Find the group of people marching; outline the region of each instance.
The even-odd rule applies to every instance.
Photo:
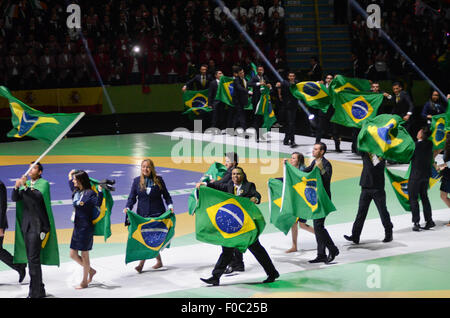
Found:
[[[48,239],[49,233],[55,235],[53,217],[49,204],[49,182],[42,178],[43,166],[39,163],[33,164],[28,176],[17,179],[11,198],[20,208],[20,221],[18,231],[22,235],[26,252],[26,260],[16,264],[12,255],[2,247],[5,231],[8,227],[6,215],[7,202],[5,185],[0,181],[0,259],[19,273],[19,283],[24,280],[27,261],[29,268],[30,282],[28,298],[40,298],[46,296],[41,269],[41,252]],[[70,257],[83,267],[83,278],[77,289],[87,288],[97,271],[90,266],[89,252],[92,248],[94,232],[93,221],[93,209],[102,205],[103,193],[101,185],[97,187],[98,193],[92,189],[89,177],[85,171],[71,170],[68,175],[74,210],[74,229],[70,246]],[[363,166],[360,182],[361,190],[359,206],[350,236],[344,235],[345,239],[358,245],[371,200],[375,201],[385,232],[383,242],[387,243],[393,240],[393,226],[387,209],[384,178],[385,160],[370,153],[361,153]],[[428,230],[435,226],[427,193],[430,174],[429,164],[438,153],[432,151],[432,143],[428,139],[431,131],[426,126],[419,130],[414,154],[411,163],[411,171],[408,188],[412,215],[413,231]],[[133,181],[124,212],[133,208],[137,202],[136,213],[143,217],[158,217],[168,210],[173,211],[173,202],[162,177],[157,175],[153,160],[146,159],[141,162],[141,173]],[[261,203],[261,196],[254,183],[248,181],[246,173],[238,164],[238,157],[236,153],[226,153],[225,158],[226,173],[221,179],[197,183],[196,187],[205,186],[246,198],[256,204]],[[330,263],[340,254],[325,226],[325,218],[313,220],[313,227],[306,224],[306,220],[298,219],[292,227],[292,247],[285,252],[296,252],[298,231],[297,226],[314,234],[317,242],[317,257],[309,262],[314,263]],[[331,200],[331,191],[332,165],[325,157],[328,148],[322,141],[313,145],[312,154],[313,158],[309,166],[305,166],[304,156],[297,152],[292,153],[288,163],[305,172],[311,172],[315,167],[319,169],[325,191]],[[219,285],[220,277],[225,273],[245,270],[242,253],[234,248],[224,247],[210,278],[200,279],[208,284]],[[274,282],[280,275],[265,249],[257,239],[248,248],[265,270],[267,277],[264,283]],[[441,189],[441,198],[450,209],[450,138],[447,138],[444,153],[444,164],[434,166],[442,174]],[[420,224],[419,196],[422,202],[425,222],[423,228]],[[157,255],[154,270],[163,266],[161,256]],[[141,260],[135,269],[138,273],[142,272],[146,260]],[[127,217],[124,225],[129,225]]]

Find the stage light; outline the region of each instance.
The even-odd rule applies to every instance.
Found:
[[[138,46],[134,46],[133,48],[133,52],[138,53],[140,52],[140,47]]]
[[[309,120],[313,120],[315,118],[314,114],[310,114],[308,117]]]

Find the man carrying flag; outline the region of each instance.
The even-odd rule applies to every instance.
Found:
[[[253,107],[255,111],[253,120],[253,124],[252,124],[256,131],[256,141],[259,142],[260,138],[260,134],[259,130],[263,125],[265,115],[263,110],[260,109],[261,104],[268,106],[269,101],[268,99],[270,95],[270,90],[272,90],[272,87],[268,80],[267,76],[264,73],[264,68],[261,64],[257,68],[257,73],[249,80],[248,85],[253,88],[253,95],[251,96],[251,100]],[[269,90],[269,95],[265,92]],[[266,101],[268,103],[263,103]]]
[[[393,225],[390,219],[390,216],[386,206],[386,194],[384,189],[385,183],[384,173],[385,167],[385,160],[374,155],[373,154],[364,152],[362,154],[363,168],[360,180],[361,192],[359,202],[359,206],[356,218],[353,225],[351,236],[344,235],[344,238],[349,241],[359,244],[361,234],[368,211],[371,201],[373,200],[377,207],[385,232],[385,237],[383,241],[385,243],[392,241],[392,231]]]
[[[258,236],[262,231],[265,224],[259,210],[254,204],[260,204],[261,196],[256,190],[255,184],[247,181],[246,176],[242,168],[237,167],[232,170],[232,180],[226,184],[219,185],[216,189],[233,194],[238,197],[250,198],[251,203],[243,199],[233,199],[232,197],[228,200],[230,204],[220,206],[217,211],[221,213],[221,216],[217,216],[213,219],[221,224],[216,225],[224,237],[232,237],[234,233],[239,232],[246,224],[249,228],[253,227],[258,229]],[[280,276],[275,268],[267,252],[261,244],[256,236],[252,241],[248,248],[263,267],[268,277],[262,283],[270,283]],[[200,278],[204,282],[215,286],[219,285],[220,278],[232,260],[234,249],[233,247],[222,246],[222,253],[217,262],[210,278],[206,279]],[[260,213],[259,221],[260,225],[256,226],[255,222],[246,218],[241,209],[240,205],[248,206],[248,210],[256,208]],[[200,187],[203,184],[198,182],[197,187],[201,193],[203,191]],[[211,183],[207,183],[208,187],[214,187]],[[228,225],[232,225],[236,223],[232,228],[228,228]],[[201,217],[197,213],[197,218]],[[242,245],[240,249],[244,249]],[[200,200],[202,198],[200,193]]]
[[[339,255],[339,251],[325,227],[325,217],[318,219],[314,219],[313,224],[315,232],[317,244],[317,256],[314,260],[308,261],[311,263],[316,263],[323,262],[328,263],[332,262],[337,255]],[[320,171],[321,179],[326,192],[331,200],[331,192],[330,188],[332,173],[332,165],[324,156],[327,149],[326,145],[322,142],[321,142],[314,145],[312,153],[314,159],[308,167],[303,172],[311,172],[316,166]],[[329,251],[329,256],[326,255],[326,247]]]
[[[28,260],[30,282],[28,298],[41,298],[46,297],[45,289],[42,280],[42,275],[41,264],[50,265],[59,265],[59,254],[56,233],[51,206],[50,193],[50,187],[48,181],[42,178],[43,167],[40,163],[32,164],[32,168],[29,173],[31,180],[27,180],[27,176],[24,176],[16,181],[15,187],[12,192],[12,201],[16,202],[16,223],[15,234],[14,263],[26,263]]]

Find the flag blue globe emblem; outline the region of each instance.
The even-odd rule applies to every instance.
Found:
[[[365,102],[360,100],[358,101],[357,101],[352,105],[351,112],[354,118],[358,119],[359,120],[364,119],[368,114],[369,109],[369,105]]]
[[[408,192],[408,182],[403,182],[405,183],[401,183],[401,191],[406,195],[410,194]]]
[[[377,129],[378,135],[385,143],[390,144],[391,144],[391,139],[389,135],[389,131],[395,126],[393,125],[395,124],[391,123],[390,124],[384,127],[381,127]]]
[[[235,233],[242,229],[244,222],[244,213],[241,208],[234,204],[225,204],[218,209],[216,214],[215,219],[217,225],[222,231],[226,233],[231,234]]]
[[[435,137],[436,142],[441,142],[445,137],[445,125],[442,123],[440,123],[436,126],[436,130]]]
[[[317,196],[316,185],[316,181],[307,181],[306,184],[305,191],[304,189],[305,199],[312,205],[316,205],[317,203]]]
[[[192,102],[192,107],[199,108],[204,107],[207,103],[207,101],[205,97],[203,96],[196,96]]]
[[[18,133],[19,136],[22,136],[26,134],[33,126],[37,121],[39,118],[40,117],[30,115],[25,112],[24,111],[20,122],[20,127]]]
[[[303,87],[303,89],[304,93],[310,96],[315,96],[319,94],[321,90],[320,86],[317,84],[313,82],[307,82]]]
[[[152,222],[145,224],[141,227],[141,234],[143,239],[147,245],[153,248],[156,248],[162,244],[165,240],[169,230],[166,225],[162,222],[160,221],[155,221],[157,222]]]
[[[232,81],[228,86],[228,88],[230,96],[233,96],[234,88],[234,84]]]

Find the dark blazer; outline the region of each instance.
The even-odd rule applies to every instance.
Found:
[[[204,90],[209,88],[210,81],[212,80],[211,76],[210,74],[206,74],[206,81],[204,86],[202,85],[201,80],[201,74],[198,74],[196,75],[186,83],[186,86],[188,90]]]
[[[392,113],[398,115],[403,118],[408,112],[409,112],[413,113],[414,107],[414,105],[408,93],[404,91],[401,91],[399,95],[399,100],[397,103],[395,94],[393,97],[395,103],[393,108]]]
[[[160,182],[162,187],[161,189],[155,184],[151,186],[151,190],[149,194],[147,194],[145,189],[142,191],[139,184],[140,180],[140,177],[136,177],[133,182],[129,196],[126,204],[126,208],[132,210],[134,205],[138,202],[136,213],[143,217],[157,217],[164,213],[167,209],[164,205],[162,198],[163,197],[167,205],[174,203],[167,189],[162,177],[158,176]]]
[[[311,68],[312,74],[310,77],[310,80],[314,81],[318,81],[322,80],[322,70],[321,66],[317,63],[316,65]]]
[[[220,103],[220,101],[215,99],[216,94],[218,89],[218,84],[216,80],[217,79],[212,79],[209,84],[208,99],[208,104],[211,106],[216,105]]]
[[[375,167],[368,153],[364,152],[362,154],[363,168],[361,175],[360,181],[360,185],[362,188],[373,189],[384,189],[385,183],[385,172],[384,174],[385,166],[385,160],[381,159],[381,160]]]
[[[431,176],[431,166],[433,158],[433,145],[432,141],[428,140],[424,140],[422,141],[416,141],[415,146],[415,150],[413,156],[411,160],[411,170],[409,180],[428,180]]]
[[[21,201],[23,202],[23,206],[22,223],[21,228],[23,233],[36,231],[40,233],[42,232],[46,233],[50,231],[50,225],[45,205],[44,199],[40,191],[36,189],[31,190],[28,186],[26,189],[13,189],[12,194],[12,201],[16,202]]]
[[[8,228],[7,215],[6,217],[7,205],[7,193],[6,188],[3,182],[0,179],[0,229],[4,229]]]
[[[248,87],[249,86],[253,88],[252,103],[255,107],[259,101],[261,96],[261,92],[260,90],[261,86],[256,84],[260,82],[260,79],[258,75],[256,75],[252,77],[248,83]],[[266,84],[269,83],[269,79],[268,78],[264,73],[262,77]]]
[[[98,194],[91,189],[87,189],[84,193],[79,205],[74,204],[75,212],[75,218],[74,223],[76,227],[81,228],[89,228],[94,226],[92,222],[94,215],[94,208],[102,206],[103,197],[103,193],[99,192]],[[73,182],[69,179],[69,186],[72,192],[72,199],[75,193],[75,192],[79,190],[74,187]],[[83,203],[81,206],[81,201]]]
[[[290,82],[284,79],[281,83],[281,88],[282,102],[284,107],[287,108],[292,109],[296,109],[298,106],[298,101],[292,94],[290,90],[290,86],[291,86]],[[294,82],[296,85],[298,82],[296,79]]]
[[[331,193],[330,188],[332,173],[332,166],[330,162],[326,159],[323,156],[322,161],[323,167],[326,173],[322,174],[321,174],[323,185],[326,191],[330,198],[331,200]],[[313,160],[309,166],[303,171],[307,172],[311,172],[314,168],[316,160]]]
[[[255,197],[258,199],[258,204],[259,204],[261,200],[261,196],[259,192],[256,191],[256,187],[254,183],[250,182],[244,180],[240,189],[241,193],[235,195],[248,198]],[[234,183],[231,179],[229,182],[225,183],[207,183],[207,186],[221,191],[226,192],[233,194],[234,194]]]
[[[222,178],[222,179],[214,181],[213,183],[216,184],[225,184],[231,181],[232,171],[235,167],[230,167],[226,172]]]
[[[232,98],[232,102],[235,107],[245,107],[248,103],[248,89],[244,86],[244,82],[243,81],[240,77],[236,77],[234,80],[234,86]],[[248,88],[248,84],[247,82],[247,86]]]

